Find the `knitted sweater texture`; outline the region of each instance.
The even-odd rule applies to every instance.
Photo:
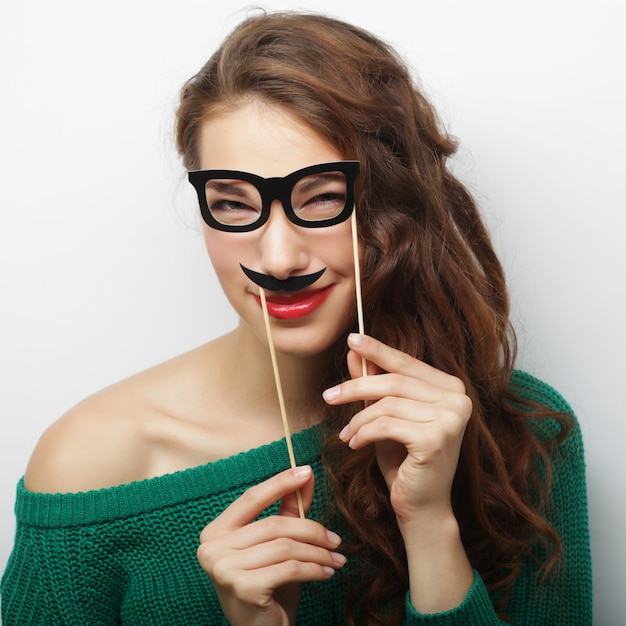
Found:
[[[164,476],[101,490],[69,494],[43,494],[26,491],[21,480],[18,485],[16,506],[17,528],[14,549],[1,581],[3,626],[110,626],[116,624],[136,626],[194,626],[227,624],[209,579],[196,560],[199,532],[247,489],[289,466],[285,443],[281,440],[213,463]],[[576,426],[553,459],[554,483],[550,519],[562,538],[564,550],[563,568],[540,584],[532,564],[527,564],[514,584],[507,612],[519,626],[591,625],[591,571],[583,449],[580,432]],[[406,626],[501,625],[479,573],[475,572],[475,581],[463,603],[455,610],[433,615],[418,615],[406,597]],[[344,575],[336,574],[326,582],[304,584],[297,624],[304,626],[342,625],[346,585]],[[316,491],[309,517],[323,520],[328,499],[320,457],[320,427],[314,427],[293,435],[294,451],[299,464],[311,464],[316,475]],[[571,411],[561,396],[548,385],[518,371],[511,382],[523,396],[560,411]],[[263,514],[276,513],[275,505]]]

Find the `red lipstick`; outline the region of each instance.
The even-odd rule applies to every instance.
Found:
[[[308,315],[320,307],[330,294],[334,286],[333,284],[327,287],[319,289],[296,292],[290,295],[266,294],[266,298],[267,308],[269,315],[278,319],[289,320],[297,319]],[[261,305],[260,296],[253,294],[260,307]]]

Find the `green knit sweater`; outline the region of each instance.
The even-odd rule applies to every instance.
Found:
[[[194,626],[226,623],[210,581],[195,559],[200,531],[246,489],[289,466],[284,439],[213,463],[172,474],[106,489],[72,494],[43,494],[26,491],[21,480],[18,486],[16,507],[17,525],[15,546],[1,581],[3,626],[68,625]],[[553,521],[564,544],[564,568],[540,585],[531,566],[525,567],[514,585],[507,613],[521,626],[584,625],[591,624],[591,570],[583,451],[580,433],[577,427],[554,458]],[[406,599],[406,625],[492,625],[500,623],[479,573],[475,572],[475,582],[461,606],[444,614],[419,615]],[[346,588],[343,576],[338,574],[325,582],[304,584],[298,623],[307,626],[341,625]],[[311,464],[318,479],[310,517],[322,520],[327,500],[320,457],[320,428],[314,427],[293,436],[295,454],[299,464]],[[555,409],[569,411],[568,405],[555,390],[528,375],[516,371],[512,384],[525,396]]]

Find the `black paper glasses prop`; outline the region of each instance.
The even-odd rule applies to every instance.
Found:
[[[219,230],[230,232],[247,232],[257,229],[267,222],[270,215],[270,207],[274,200],[279,200],[289,220],[296,225],[308,228],[328,227],[342,222],[350,217],[354,204],[354,183],[359,170],[359,161],[340,161],[314,165],[296,171],[284,177],[265,178],[251,173],[234,170],[201,170],[188,172],[189,180],[197,192],[202,216],[207,225]]]
[[[273,200],[279,200],[289,220],[296,225],[308,228],[316,228],[332,226],[351,218],[358,329],[360,333],[364,332],[356,210],[354,202],[354,183],[359,171],[359,161],[342,161],[315,165],[298,170],[284,177],[264,178],[250,173],[232,170],[206,170],[189,172],[189,180],[197,191],[203,220],[211,227],[228,232],[247,232],[257,229],[267,222]],[[259,292],[283,426],[291,468],[297,467],[293,449],[272,334],[264,287],[255,278],[255,273],[242,265],[242,271],[259,286]],[[301,492],[296,490],[299,517],[304,518],[305,514]],[[362,374],[367,375],[367,362],[362,358]],[[323,275],[323,270],[313,275]]]

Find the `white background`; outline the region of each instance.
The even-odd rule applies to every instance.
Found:
[[[220,291],[203,250],[192,198],[172,145],[173,112],[179,88],[245,13],[232,1],[150,0],[95,2],[38,0],[2,4],[0,21],[0,572],[4,567],[12,544],[14,487],[42,430],[78,400],[107,384],[195,346],[232,327],[235,321]],[[596,624],[607,626],[623,623],[625,542],[622,530],[626,517],[624,437],[625,259],[624,247],[626,99],[623,23],[618,1],[534,0],[516,4],[499,0],[387,0],[380,2],[313,0],[307,2],[265,2],[265,8],[303,8],[331,13],[366,27],[394,44],[415,69],[452,133],[462,140],[455,168],[478,197],[509,276],[520,343],[520,365],[556,386],[576,408],[586,441],[594,568]]]

